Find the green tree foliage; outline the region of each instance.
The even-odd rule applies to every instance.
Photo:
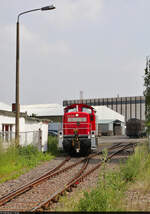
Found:
[[[145,71],[144,80],[145,92],[144,90],[145,101],[145,105],[146,121],[149,122],[150,122],[150,58],[148,57],[147,56],[147,61]]]

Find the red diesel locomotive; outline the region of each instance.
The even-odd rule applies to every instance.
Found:
[[[88,105],[84,104],[73,104],[69,106],[68,106],[64,109],[63,124],[63,130],[59,132],[59,148],[70,154],[77,153],[83,154],[85,155],[89,154],[92,150],[96,150],[96,117],[94,108]]]

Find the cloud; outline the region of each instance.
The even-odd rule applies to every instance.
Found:
[[[4,48],[4,50],[7,46],[7,49],[9,45],[15,43],[15,29],[14,25],[10,24],[11,25],[7,25],[3,26],[5,25],[0,25],[0,42],[1,48]]]
[[[67,25],[77,24],[83,20],[94,21],[96,21],[96,19],[99,15],[103,5],[103,0],[65,0],[57,1],[57,0],[53,3],[56,7],[56,11],[54,16],[50,15],[51,14],[46,14],[46,18],[51,22],[63,27]]]
[[[43,39],[39,34],[35,33],[32,32],[28,30],[28,28],[24,25],[22,25],[21,28],[21,45],[24,49],[24,51],[29,53],[29,49],[30,50],[30,54],[37,54],[38,51],[40,55],[46,55],[48,56],[52,54],[55,55],[60,56],[65,55],[70,55],[71,52],[69,46],[66,41],[60,40],[55,40],[53,43],[49,41],[43,40]]]

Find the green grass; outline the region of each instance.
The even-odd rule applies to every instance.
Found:
[[[49,136],[48,137],[48,152],[52,154],[53,155],[58,155],[59,154],[58,147],[58,141],[57,137]]]
[[[12,144],[5,152],[0,143],[0,183],[1,183],[8,180],[17,178],[17,177],[26,172],[45,161],[48,161],[52,159],[58,154],[57,147],[57,139],[53,137],[49,137],[48,142],[48,151],[45,153],[40,152],[37,148],[32,145],[29,145],[25,147],[19,147],[17,148]]]
[[[140,146],[136,148],[135,154],[134,154],[127,159],[126,163],[121,163],[120,166],[119,170],[114,171],[105,169],[105,163],[104,163],[102,172],[101,173],[99,179],[99,181],[96,188],[89,192],[84,192],[84,196],[80,199],[78,203],[76,203],[73,209],[75,211],[81,211],[79,212],[87,211],[91,212],[108,211],[122,211],[125,209],[124,202],[125,201],[124,194],[127,189],[136,182],[144,179],[148,181],[149,183],[146,185],[150,187],[150,182],[149,180],[150,172],[150,153],[148,153],[148,150],[145,144],[144,146]]]
[[[86,211],[90,212],[107,211],[120,211],[120,207],[116,207],[116,204],[117,206],[119,200],[122,198],[124,190],[125,190],[125,184],[122,180],[122,177],[120,173],[112,171],[108,171],[110,172],[105,173],[105,177],[101,175],[99,179],[99,181],[97,187],[90,192],[84,192],[84,197],[80,199],[80,200],[76,207],[75,206],[75,211]]]

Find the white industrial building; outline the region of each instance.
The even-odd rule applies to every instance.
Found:
[[[93,106],[96,111],[97,122],[98,132],[99,135],[125,135],[125,117],[122,115],[116,112],[105,106]]]
[[[119,120],[123,122],[125,122],[125,120],[124,116],[120,114],[115,111],[114,111],[109,108],[105,106],[94,106],[92,107],[96,110],[96,114],[99,121],[104,120]]]
[[[37,146],[39,150],[44,151],[42,152],[47,151],[48,133],[48,125],[49,121],[45,119],[34,118],[29,116],[25,113],[20,113],[19,124],[20,122],[20,133],[19,131],[20,142],[19,140],[20,145],[25,146],[31,144]],[[15,113],[9,110],[12,108],[10,107],[6,104],[0,103],[0,141],[4,142],[3,143],[3,146],[6,147],[15,140]]]
[[[33,105],[21,105],[20,108],[20,112],[24,112],[20,118],[20,132],[22,132],[22,141],[24,146],[27,142],[27,138],[25,133],[24,135],[23,133],[39,131],[37,130],[41,129],[42,131],[42,151],[46,151],[47,147],[48,126],[48,122],[45,121],[49,120],[52,122],[49,125],[49,129],[56,128],[56,124],[54,123],[60,123],[60,126],[57,125],[57,127],[62,127],[62,119],[64,111],[64,107],[62,105],[58,104],[37,104]],[[97,125],[100,134],[109,135],[120,135],[125,134],[125,121],[124,116],[116,112],[105,106],[93,106],[96,111]],[[4,112],[1,111],[0,118],[0,132],[4,131],[3,130],[3,125],[1,124],[10,124],[9,128],[13,133],[15,130],[15,113],[11,112],[9,112],[9,116],[4,115]],[[11,111],[11,107],[9,105],[0,103],[0,109],[7,110]],[[28,116],[35,116],[39,118],[33,118]],[[28,139],[28,143],[32,142]]]

